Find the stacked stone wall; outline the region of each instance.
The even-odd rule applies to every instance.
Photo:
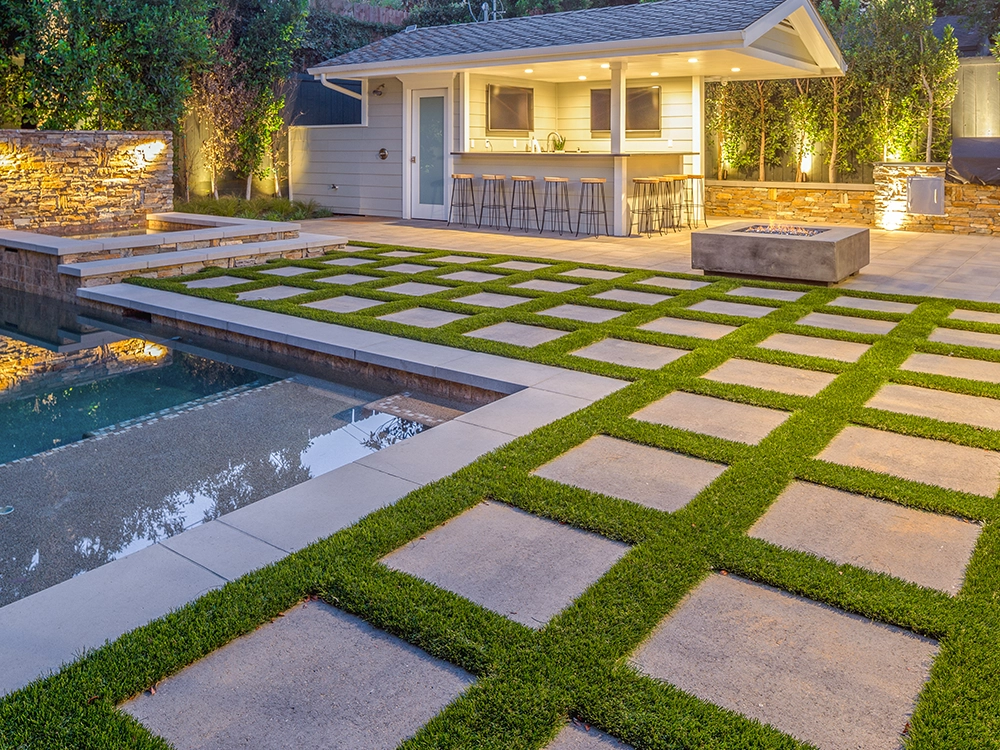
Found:
[[[0,228],[68,235],[143,227],[146,213],[171,211],[173,206],[172,145],[170,132],[47,131],[0,130]]]
[[[871,225],[874,217],[875,186],[850,184],[766,183],[718,181],[708,181],[706,185],[706,211],[709,216],[783,222],[814,222],[828,224],[848,224]]]
[[[946,164],[914,164],[882,163],[875,166],[875,176],[877,184],[875,226],[886,229],[964,234],[1000,235],[1000,186],[993,186],[952,183],[945,183],[944,196],[944,215],[907,214],[907,179],[912,176],[930,176],[943,177],[946,172]]]

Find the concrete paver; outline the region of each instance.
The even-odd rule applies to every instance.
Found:
[[[809,356],[821,357],[846,362],[856,362],[869,349],[871,345],[794,334],[780,333],[775,333],[757,345],[762,348]]]
[[[994,349],[1000,349],[1000,335],[980,332],[938,327],[929,335],[928,340],[934,342],[972,347]]]
[[[400,258],[416,257],[417,256],[423,255],[423,253],[411,251],[397,250],[383,253],[380,254],[381,257]]]
[[[923,353],[913,353],[900,367],[904,370],[995,383],[1000,383],[1000,363]]]
[[[756,287],[742,286],[727,292],[728,295],[738,296],[753,297],[772,300],[789,302],[799,300],[806,292]]]
[[[376,262],[374,259],[367,258],[345,257],[330,260],[322,261],[323,264],[337,266],[348,266],[346,267],[370,264]]]
[[[367,282],[375,281],[382,277],[351,273],[344,273],[335,275],[323,277],[315,279],[318,283],[344,285],[347,286]]]
[[[401,263],[392,265],[380,267],[378,270],[383,271],[404,274],[414,274],[437,269],[438,267],[415,263]]]
[[[456,281],[460,281],[472,283],[483,283],[493,281],[504,278],[505,275],[489,273],[478,271],[465,270],[442,275],[438,278]]]
[[[772,312],[777,308],[765,306],[716,300],[703,300],[686,309],[696,311],[742,317],[758,318],[763,317]]]
[[[936,642],[901,629],[879,624],[767,587],[730,576],[712,575],[683,600],[632,658],[638,669],[707,701],[761,721],[824,750],[898,750],[902,733],[938,649]]]
[[[570,271],[563,272],[559,275],[570,277],[575,277],[602,280],[609,280],[622,277],[626,273],[586,268],[578,268]]]
[[[800,325],[857,333],[882,335],[890,332],[897,324],[896,322],[825,313],[817,313],[813,312],[796,321]]]
[[[405,282],[395,285],[381,288],[380,291],[388,292],[412,296],[423,296],[449,290],[452,287],[447,287],[439,285],[419,282]]]
[[[704,378],[719,382],[748,386],[800,396],[814,396],[836,379],[834,374],[738,359],[730,359],[718,367],[705,374]]]
[[[523,297],[512,295],[487,292],[481,292],[462,297],[454,298],[454,301],[473,305],[496,308],[504,308],[530,301],[530,298]]]
[[[481,262],[488,259],[476,256],[456,255],[447,255],[435,258],[427,258],[426,260],[442,263],[457,264],[465,264],[477,262]]]
[[[702,321],[668,317],[664,317],[639,326],[639,329],[668,334],[716,340],[736,330],[736,327]]]
[[[567,335],[569,332],[540,327],[508,322],[507,321],[463,334],[466,336],[522,346],[529,347],[537,346]]]
[[[511,288],[525,289],[543,292],[556,293],[570,291],[579,288],[579,284],[541,279],[534,279],[511,285]]]
[[[887,474],[918,482],[939,486],[954,490],[993,497],[1000,488],[1000,454],[987,450],[856,426],[847,426],[817,457],[822,460]]]
[[[647,305],[654,305],[673,298],[671,296],[637,291],[617,289],[613,289],[593,295],[594,299],[610,300],[634,304]]]
[[[726,470],[724,465],[602,435],[598,435],[535,470],[534,475],[579,488],[615,497],[666,512],[672,512],[681,509]]]
[[[627,366],[648,369],[658,369],[687,354],[688,350],[679,349],[611,338],[605,338],[584,348],[571,352],[574,356]]]
[[[345,313],[351,313],[371,307],[386,304],[381,301],[362,298],[345,295],[339,296],[304,304],[303,306],[332,312]]]
[[[428,308],[416,307],[379,317],[380,320],[385,320],[423,328],[436,328],[471,316]]]
[[[547,263],[541,263],[525,261],[508,261],[496,264],[495,267],[519,271],[531,271],[551,267],[551,264]]]
[[[630,548],[626,545],[495,502],[483,502],[385,557],[382,562],[390,568],[411,574],[449,590],[501,615],[532,628],[540,629],[555,615],[564,609],[617,562]]]
[[[948,317],[955,320],[969,321],[996,325],[1000,325],[1000,314],[996,313],[961,309],[955,309]]]
[[[310,290],[299,288],[280,285],[238,293],[237,299],[241,301],[276,300],[307,293]]]
[[[284,277],[291,277],[315,272],[315,269],[305,268],[293,266],[287,266],[278,268],[261,270],[259,272],[263,274]]]
[[[632,415],[634,419],[660,424],[729,440],[750,444],[757,444],[790,417],[790,413],[782,411],[733,402],[721,399],[678,391],[674,391],[663,398],[645,407]]]
[[[163,546],[194,562],[226,580],[231,581],[249,572],[273,563],[283,558],[287,554],[284,550],[238,530],[217,520],[213,520],[188,529],[161,542]]]
[[[156,695],[142,694],[121,708],[179,750],[228,750],[239,746],[275,750],[293,747],[336,748],[344,750],[379,750],[394,746],[411,736],[475,681],[471,675],[324,603],[312,601],[290,610],[282,617],[229,644],[158,684]]]
[[[652,277],[635,283],[642,285],[646,285],[671,289],[684,290],[694,290],[709,285],[710,282],[705,282],[686,279],[679,279],[668,277]]]
[[[622,311],[572,304],[565,304],[537,312],[538,315],[549,316],[574,320],[582,322],[601,323],[626,314]]]
[[[913,304],[846,296],[840,296],[828,304],[853,309],[903,314],[912,312],[916,309],[917,305]]]
[[[186,282],[183,284],[188,288],[196,289],[209,288],[222,288],[235,285],[248,283],[248,280],[236,277],[224,276],[218,276]]]
[[[979,525],[954,518],[913,509],[847,492],[799,481],[792,483],[748,533],[752,536],[786,548],[803,551],[842,564],[849,564],[886,574],[954,595],[961,589],[965,569],[976,545],[981,529]]]
[[[943,421],[962,423],[996,430],[1000,429],[1000,401],[993,399],[892,383],[884,385],[867,403],[867,407],[926,417]]]

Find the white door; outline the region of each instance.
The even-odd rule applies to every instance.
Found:
[[[411,217],[417,219],[445,220],[447,216],[447,191],[448,185],[446,170],[448,159],[446,148],[446,107],[447,89],[423,89],[412,91],[411,190]]]

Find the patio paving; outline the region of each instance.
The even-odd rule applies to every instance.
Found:
[[[371,276],[352,273],[344,273],[315,279],[318,283],[342,285],[347,286],[379,280],[382,277]]]
[[[781,351],[808,356],[821,357],[850,363],[857,362],[864,353],[869,349],[871,345],[794,334],[780,333],[775,333],[759,344],[759,348]]]
[[[633,419],[660,424],[747,444],[757,444],[790,417],[791,413],[679,391],[674,391],[663,398],[645,407],[632,415]]]
[[[344,313],[353,313],[371,307],[380,305],[385,303],[381,301],[361,298],[345,295],[335,297],[303,304],[303,306],[331,312]]]
[[[583,322],[601,323],[622,316],[625,312],[573,304],[564,304],[538,312],[535,314],[573,320]]]
[[[223,275],[188,282],[184,282],[184,286],[191,289],[214,288],[222,288],[235,285],[248,283],[248,279],[227,276]]]
[[[511,285],[511,288],[524,289],[543,292],[556,293],[574,290],[579,288],[579,284],[541,279],[532,279],[532,280]]]
[[[1000,383],[1000,363],[923,353],[913,353],[901,366],[900,369],[917,372],[996,383]]]
[[[951,517],[908,508],[888,502],[797,480],[775,502],[768,511],[749,531],[749,535],[789,549],[799,550],[842,564],[849,564],[889,575],[953,595],[961,589],[966,567],[982,530],[979,525]]]
[[[848,426],[816,457],[821,460],[887,474],[918,482],[989,497],[993,497],[1000,488],[1000,454],[987,450],[856,426]]]
[[[899,628],[879,624],[767,587],[730,576],[712,575],[683,600],[631,659],[641,671],[712,703],[766,723],[824,750],[897,750],[917,696],[928,677],[931,662],[938,650],[937,643]]]
[[[716,340],[738,329],[737,327],[702,321],[668,317],[664,317],[638,326],[639,330],[646,330],[660,333]]]
[[[320,261],[325,265],[346,266],[348,267],[369,264],[376,262],[375,260],[367,258],[345,257],[326,261]]]
[[[426,259],[435,261],[433,262],[456,264],[465,264],[484,261],[484,258],[474,256],[454,255],[447,255],[440,257]]]
[[[716,300],[704,300],[686,308],[695,311],[742,317],[758,318],[763,317],[777,309],[773,307],[753,305],[748,304]]]
[[[436,328],[458,320],[464,319],[471,316],[428,308],[416,307],[379,317],[378,319],[424,328]]]
[[[453,299],[455,301],[473,305],[496,308],[504,308],[530,301],[530,298],[511,295],[488,292],[481,292]]]
[[[1000,402],[994,399],[912,386],[895,384],[886,384],[866,403],[867,407],[930,418],[950,422],[962,423],[1000,431]]]
[[[284,277],[291,277],[315,272],[315,269],[304,268],[293,266],[286,266],[281,268],[267,269],[259,272],[263,274]]]
[[[438,278],[474,283],[481,283],[498,280],[504,278],[504,275],[500,274],[487,273],[478,271],[470,271],[466,270],[442,275]]]
[[[602,576],[629,550],[628,545],[536,516],[500,503],[483,502],[385,557],[382,562],[389,567],[424,579],[530,628],[540,629]]]
[[[289,297],[308,293],[310,290],[306,289],[279,285],[240,293],[237,295],[237,299],[241,301],[270,300],[277,300]]]
[[[379,750],[396,745],[411,736],[474,682],[473,676],[324,603],[308,601],[248,635],[234,641],[158,684],[155,695],[143,694],[123,705],[121,709],[181,750],[227,750],[236,747],[282,750],[290,747],[341,748],[345,750]]]
[[[419,282],[405,282],[395,285],[381,288],[380,291],[388,292],[412,296],[423,296],[449,290],[451,287]]]
[[[971,347],[994,349],[1000,349],[1000,335],[971,331],[938,327],[928,337],[928,341]]]
[[[673,298],[671,296],[652,293],[618,289],[613,289],[593,295],[594,299],[610,300],[634,304],[647,305],[654,305]]]
[[[796,321],[799,325],[815,327],[832,330],[837,330],[855,333],[884,335],[890,332],[897,324],[896,322],[878,320],[841,315],[813,312]]]
[[[710,282],[705,282],[686,279],[678,279],[667,277],[652,277],[647,279],[636,282],[639,285],[646,285],[671,289],[684,290],[694,290],[709,285]]]
[[[507,322],[497,324],[465,333],[466,336],[527,347],[537,346],[567,335],[569,331],[561,331],[538,326],[533,326]]]
[[[534,475],[593,492],[616,497],[664,512],[673,512],[682,508],[725,471],[726,466],[692,457],[599,434],[535,470]]]
[[[415,274],[438,269],[437,267],[414,263],[401,263],[392,265],[380,267],[378,270],[388,272],[406,274]]]
[[[631,367],[647,369],[658,369],[687,354],[688,350],[679,349],[611,338],[606,338],[586,347],[570,352],[575,356]]]
[[[546,745],[545,750],[631,750],[631,746],[625,744],[613,737],[592,727],[588,729],[572,722],[564,728],[550,744]]]
[[[905,314],[914,311],[918,305],[913,304],[846,296],[841,296],[828,303],[829,305],[843,307],[852,309],[892,313]]]
[[[403,258],[413,257],[423,254],[418,252],[410,251],[396,250],[398,251],[393,251],[382,253],[380,257]]]
[[[801,396],[814,396],[836,379],[834,374],[738,359],[730,359],[704,375],[705,379],[726,383],[753,387]]]
[[[950,319],[975,322],[990,324],[995,325],[1000,325],[1000,314],[980,311],[956,309],[949,316]]]
[[[531,271],[551,267],[551,264],[547,263],[540,263],[525,261],[508,261],[496,264],[495,267],[519,271]]]
[[[788,290],[761,288],[744,286],[729,291],[726,295],[738,296],[753,297],[778,301],[791,302],[799,299],[807,293]]]
[[[627,275],[622,272],[618,272],[586,268],[578,268],[570,271],[563,272],[559,275],[563,276],[585,278],[600,280],[610,280]]]

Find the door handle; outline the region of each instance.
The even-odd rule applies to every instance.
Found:
[[[411,160],[410,158],[411,163],[416,163],[416,161],[417,161],[415,156],[411,156]]]

